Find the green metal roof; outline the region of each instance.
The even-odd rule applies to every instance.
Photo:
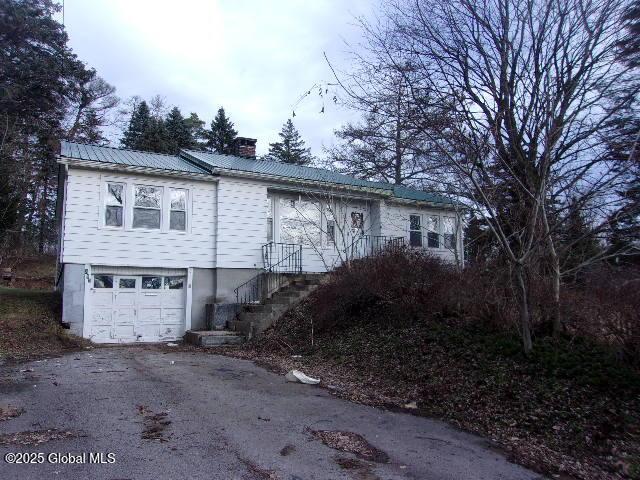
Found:
[[[84,144],[61,141],[61,156],[74,159],[93,161],[122,165],[143,167],[180,172],[206,174],[215,173],[214,169],[221,169],[282,177],[299,180],[384,190],[396,198],[447,205],[452,205],[456,202],[442,196],[388,183],[364,180],[325,169],[287,164],[273,161],[252,159],[243,157],[190,150],[182,150],[179,156]]]
[[[191,173],[200,173],[205,174],[210,173],[206,169],[201,167],[178,156],[131,150],[84,144],[61,141],[61,156],[75,159],[93,161],[122,165],[144,167],[171,171]]]
[[[324,182],[334,184],[385,190],[398,198],[410,200],[453,205],[453,201],[442,196],[388,183],[368,181],[325,169],[288,164],[266,160],[259,160],[229,155],[190,150],[182,150],[181,155],[199,164],[212,168],[217,168],[277,176],[300,180]]]

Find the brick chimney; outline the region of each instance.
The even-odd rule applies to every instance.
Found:
[[[256,158],[256,146],[257,140],[255,139],[244,137],[237,137],[234,141],[233,150],[234,154],[242,157],[251,158]]]

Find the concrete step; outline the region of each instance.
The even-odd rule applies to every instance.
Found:
[[[238,344],[243,343],[245,339],[244,335],[239,335],[237,331],[223,330],[191,331],[192,330],[186,332],[185,337],[184,336],[186,342],[194,345],[206,347],[214,346]]]
[[[280,290],[273,294],[272,298],[277,296],[278,297],[289,297],[296,298],[300,296],[301,292],[302,291],[296,290]]]
[[[296,298],[292,296],[280,296],[276,294],[274,294],[274,295],[265,301],[265,305],[274,305],[278,304],[283,305],[289,305],[296,302]]]
[[[324,274],[303,274],[301,275],[292,275],[287,278],[288,284],[282,287],[277,291],[261,305],[245,305],[234,320],[229,321],[227,326],[236,333],[250,339],[261,334],[267,328],[280,318],[291,306],[299,303],[317,288],[323,278]]]
[[[250,312],[241,312],[238,316],[239,320],[247,322],[260,322],[266,319],[270,315],[270,311],[269,313],[258,312],[254,313]]]
[[[256,313],[259,312],[268,312],[272,311],[274,305],[270,304],[256,304],[254,305],[247,305],[243,306],[242,310],[248,312]]]

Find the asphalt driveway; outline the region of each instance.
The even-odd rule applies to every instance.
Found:
[[[457,430],[439,421],[367,407],[336,398],[322,388],[286,382],[283,376],[271,373],[246,361],[221,356],[148,347],[114,347],[95,349],[48,360],[0,368],[0,407],[8,405],[25,409],[20,416],[0,422],[0,435],[20,432],[49,430],[65,438],[55,439],[36,445],[0,444],[0,479],[56,478],[91,479],[365,479],[535,479],[541,476],[509,462],[483,439]],[[332,431],[357,433],[388,456],[388,463],[372,461],[326,446],[312,431]],[[100,463],[50,464],[46,460],[52,454],[114,453],[115,463]],[[8,464],[3,459],[7,452],[44,452],[45,462],[40,464]]]

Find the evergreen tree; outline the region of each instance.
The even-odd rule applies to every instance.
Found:
[[[136,149],[144,151],[148,151],[158,153],[170,153],[171,144],[170,143],[170,137],[164,119],[157,117],[151,117],[145,129],[136,146]]]
[[[184,122],[189,133],[190,141],[188,148],[198,150],[202,150],[206,148],[207,134],[205,127],[205,122],[198,117],[197,113],[192,112],[188,118],[186,118]]]
[[[168,153],[177,154],[182,148],[190,148],[192,142],[191,133],[185,119],[182,115],[178,107],[174,107],[168,114],[164,123],[167,133],[166,145]]]
[[[55,214],[58,166],[56,161],[59,150],[58,140],[67,136],[66,127],[74,121],[66,115],[78,111],[77,105],[82,102],[85,108],[95,107],[92,97],[87,103],[80,93],[87,92],[83,88],[91,73],[87,66],[79,61],[67,44],[68,38],[63,25],[57,21],[61,7],[58,2],[50,0],[1,0],[0,5],[0,116],[0,241],[0,247],[6,252],[25,247],[35,247],[41,253],[47,246],[56,245]]]
[[[281,141],[270,144],[269,152],[264,159],[286,163],[300,165],[307,165],[311,163],[313,158],[310,153],[310,149],[305,147],[304,141],[290,119],[288,119],[279,134]]]
[[[632,260],[636,262],[640,262],[638,251],[640,247],[640,127],[640,116],[631,111],[620,115],[616,118],[617,126],[617,135],[609,139],[608,146],[608,156],[613,162],[613,170],[620,175],[621,181],[617,193],[620,199],[620,206],[610,216],[610,223],[611,229],[610,244],[613,252],[620,252],[622,257],[626,257],[631,253],[635,252],[635,256]]]
[[[151,117],[149,107],[145,101],[141,101],[138,105],[134,107],[129,124],[121,140],[121,145],[126,148],[133,149],[141,149],[142,137],[148,129],[151,121]]]
[[[563,254],[561,260],[561,266],[564,271],[573,271],[573,281],[578,281],[581,277],[581,269],[577,267],[595,258],[603,252],[598,242],[597,233],[592,229],[592,224],[586,216],[589,206],[580,206],[577,199],[570,198],[566,208],[568,212],[564,222],[560,227],[558,232],[558,247]]]
[[[82,116],[82,117],[75,135],[74,140],[83,143],[95,145],[106,145],[110,142],[104,137],[102,129],[104,123],[98,114],[94,109],[88,109]]]
[[[621,52],[627,62],[631,65],[636,67],[640,67],[640,0],[635,0],[630,3],[626,12],[623,18],[626,34],[620,43],[621,48]]]
[[[216,116],[211,123],[211,127],[208,133],[208,140],[207,145],[209,149],[221,154],[232,154],[233,144],[238,132],[234,129],[234,125],[226,115],[223,107],[221,107],[218,111]]]

